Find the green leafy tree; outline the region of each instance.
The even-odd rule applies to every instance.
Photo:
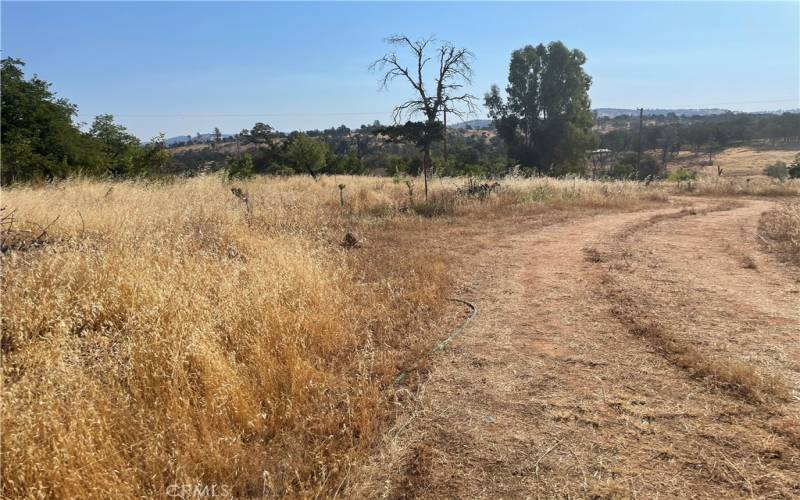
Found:
[[[213,147],[216,148],[218,144],[222,141],[222,135],[220,129],[217,127],[214,128],[213,137]]]
[[[138,169],[135,163],[141,159],[140,140],[134,136],[128,133],[125,127],[114,123],[112,114],[104,114],[96,117],[89,131],[90,135],[102,142],[105,152],[109,158],[109,170],[116,175],[127,175],[133,173]]]
[[[485,102],[498,134],[506,144],[510,155],[524,167],[532,167],[541,173],[550,174],[582,171],[588,150],[597,144],[591,129],[593,121],[588,94],[592,78],[582,69],[587,57],[579,50],[570,50],[560,42],[552,42],[548,45],[527,46],[512,53],[505,100],[496,84],[485,96]]]
[[[637,154],[633,153],[626,153],[611,167],[610,176],[616,178],[643,180],[663,177],[664,173],[661,165],[657,159],[651,155],[647,154],[642,155],[637,168]]]
[[[73,122],[77,107],[64,98],[58,98],[50,89],[51,84],[35,76],[26,81],[23,70],[24,63],[20,59],[6,58],[0,62],[2,133],[2,173],[0,177],[3,184],[40,178],[63,178],[73,174],[96,175],[104,173],[108,159],[101,143],[88,134],[82,133]]]
[[[141,148],[139,153],[133,163],[133,168],[129,171],[129,175],[134,176],[155,176],[164,174],[167,167],[170,161],[171,156],[166,146],[164,133],[160,133],[159,135],[151,139],[150,143]]]
[[[784,142],[789,142],[790,138],[798,138],[800,135],[800,113],[785,112],[776,118],[779,125],[780,133],[784,140]]]
[[[295,170],[306,170],[316,181],[318,173],[325,164],[328,148],[325,144],[302,133],[299,133],[294,135],[289,144],[286,152],[286,156],[294,166]]]
[[[265,123],[257,122],[251,130],[250,135],[254,141],[268,143],[271,138],[273,128]]]
[[[686,128],[684,134],[685,137],[692,146],[694,151],[698,152],[702,146],[708,142],[712,136],[713,130],[705,124],[701,123],[695,123]]]
[[[409,143],[414,145],[423,150],[430,150],[431,145],[442,138],[444,134],[444,125],[440,122],[413,122],[409,121],[402,125],[387,126],[375,129],[373,133],[384,137],[389,143]]]
[[[353,152],[345,155],[341,154],[331,154],[329,151],[329,155],[326,161],[326,173],[331,174],[353,174],[358,175],[366,173],[366,169],[364,165],[358,157]]]
[[[229,177],[242,179],[251,177],[253,174],[253,160],[251,154],[244,154],[241,158],[229,157],[227,161],[227,172]]]

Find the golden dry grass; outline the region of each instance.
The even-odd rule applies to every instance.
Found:
[[[776,209],[763,213],[759,223],[759,233],[768,248],[776,253],[782,258],[796,265],[800,265],[800,201],[794,200],[783,203]]]
[[[729,197],[736,196],[781,197],[793,197],[800,196],[800,179],[793,179],[781,182],[767,177],[749,178],[709,177],[701,177],[697,180],[677,182],[664,182],[660,185],[671,193],[684,195],[717,196]]]
[[[632,334],[646,338],[675,365],[690,372],[693,376],[740,395],[750,401],[757,403],[769,402],[775,399],[786,400],[791,396],[789,384],[781,377],[768,373],[760,373],[751,365],[737,360],[711,356],[666,330],[656,319],[644,320],[630,311],[624,312],[619,308],[614,311],[617,316],[627,324]]]
[[[691,181],[661,183],[662,187],[675,194],[687,194],[713,196],[800,196],[800,179],[781,182],[763,175],[764,168],[778,160],[790,164],[800,150],[799,145],[789,145],[783,148],[773,147],[740,147],[728,148],[713,155],[713,165],[706,165],[709,154],[687,152],[681,152],[677,158],[669,162],[667,169],[671,172],[681,169],[688,169],[698,173],[698,179]],[[717,167],[723,168],[723,176],[717,176]]]
[[[211,176],[165,183],[117,183],[74,180],[42,188],[22,187],[4,190],[2,204],[15,212],[14,227],[2,226],[9,249],[2,256],[2,339],[3,377],[2,490],[5,497],[103,497],[162,496],[170,484],[219,485],[236,495],[333,495],[347,482],[349,469],[362,460],[391,413],[391,381],[400,369],[435,341],[428,329],[444,299],[450,279],[448,262],[396,237],[397,232],[435,230],[435,222],[416,215],[405,185],[379,178],[257,179],[232,185]],[[482,201],[454,195],[455,181],[434,181],[431,203],[441,203],[443,215],[489,217],[543,210],[623,208],[665,199],[663,192],[634,183],[604,183],[576,180],[531,179],[506,182],[503,190]],[[339,244],[346,230],[354,232],[365,244],[349,251]],[[344,208],[339,206],[337,183],[347,184]],[[235,185],[247,194],[250,207],[230,192]]]
[[[713,165],[706,165],[708,158],[708,153],[693,153],[689,151],[682,151],[675,160],[670,161],[668,167],[671,172],[680,168],[689,168],[703,175],[712,176],[717,176],[717,166],[723,168],[723,177],[764,177],[763,172],[764,168],[780,160],[789,165],[800,150],[800,145],[789,145],[784,148],[772,147],[736,147],[728,148],[713,155]]]

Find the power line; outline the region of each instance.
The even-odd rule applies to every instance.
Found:
[[[360,112],[344,112],[338,113],[334,112],[322,113],[155,113],[151,114],[147,113],[121,114],[111,113],[115,117],[134,117],[157,118],[177,117],[192,118],[203,118],[207,117],[211,118],[226,117],[304,117],[327,116],[361,116],[381,114],[382,115],[391,115],[392,111],[382,111]],[[108,113],[78,113],[78,117],[90,117]]]
[[[112,113],[115,117],[164,118],[213,118],[236,117],[313,117],[336,116],[358,116],[381,115],[391,115],[392,111],[382,110],[378,111],[340,112],[294,113],[122,113],[118,114]],[[800,104],[800,99],[796,98],[783,99],[717,102],[709,103],[682,104],[665,106],[655,106],[651,105],[646,109],[660,109],[699,108],[707,106],[735,105],[740,104],[759,104],[791,102]],[[78,113],[77,117],[93,117],[106,113]],[[629,109],[623,107],[607,106],[600,106],[610,108]],[[639,107],[631,107],[632,111]]]

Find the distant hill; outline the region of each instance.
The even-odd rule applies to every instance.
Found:
[[[465,129],[469,127],[473,129],[489,129],[493,128],[492,120],[486,119],[475,119],[455,124],[449,125],[448,124],[448,128],[457,129]]]
[[[214,138],[214,133],[208,133],[192,136],[184,135],[186,136],[177,136],[168,138],[164,141],[168,147],[174,146],[174,145],[191,141],[196,144],[213,142]],[[221,134],[223,139],[227,138],[232,137],[232,134]]]
[[[649,109],[645,108],[643,114],[646,116],[656,116],[667,115],[671,113],[680,116],[706,116],[730,113],[733,111],[717,108],[691,109]],[[594,110],[600,118],[613,118],[618,116],[627,115],[633,116],[639,113],[639,109],[609,108],[596,108]]]
[[[689,117],[694,116],[704,116],[724,114],[733,112],[729,110],[716,108],[694,109],[661,109],[657,108],[651,109],[644,109],[644,116],[655,116],[666,115],[673,113],[679,116]],[[597,108],[593,110],[597,113],[599,118],[612,118],[625,115],[636,116],[640,113],[638,109],[611,108]],[[471,129],[493,129],[492,121],[488,119],[475,119],[451,125],[448,127],[455,129],[466,129],[468,125]]]
[[[798,113],[800,109],[795,109],[749,112],[741,112],[718,108],[704,108],[700,109],[682,108],[669,109],[655,108],[650,109],[644,108],[644,116],[663,116],[671,113],[683,117],[720,115],[733,113],[752,114],[781,114],[785,112]],[[214,138],[213,132],[192,136],[185,135],[166,138],[166,146],[172,147],[178,144],[187,142],[191,140],[192,144],[203,144],[213,142]],[[474,119],[454,124],[449,124],[448,128],[455,130],[464,130],[468,128],[475,130],[495,130],[491,119]],[[613,118],[624,115],[633,116],[638,116],[638,109],[614,108],[597,108],[593,110],[599,118]],[[234,134],[222,134],[223,139],[231,138]],[[352,131],[357,133],[357,128]]]

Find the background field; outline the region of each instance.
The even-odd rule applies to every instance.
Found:
[[[705,165],[709,157],[707,153],[694,153],[687,151],[682,151],[675,159],[670,161],[668,168],[671,172],[680,168],[689,168],[701,174],[712,176],[717,176],[717,166],[723,167],[723,175],[727,177],[757,177],[764,176],[763,169],[779,160],[790,166],[795,157],[800,151],[800,146],[791,145],[783,149],[750,147],[742,147],[728,148],[718,153],[712,155],[713,165]]]

